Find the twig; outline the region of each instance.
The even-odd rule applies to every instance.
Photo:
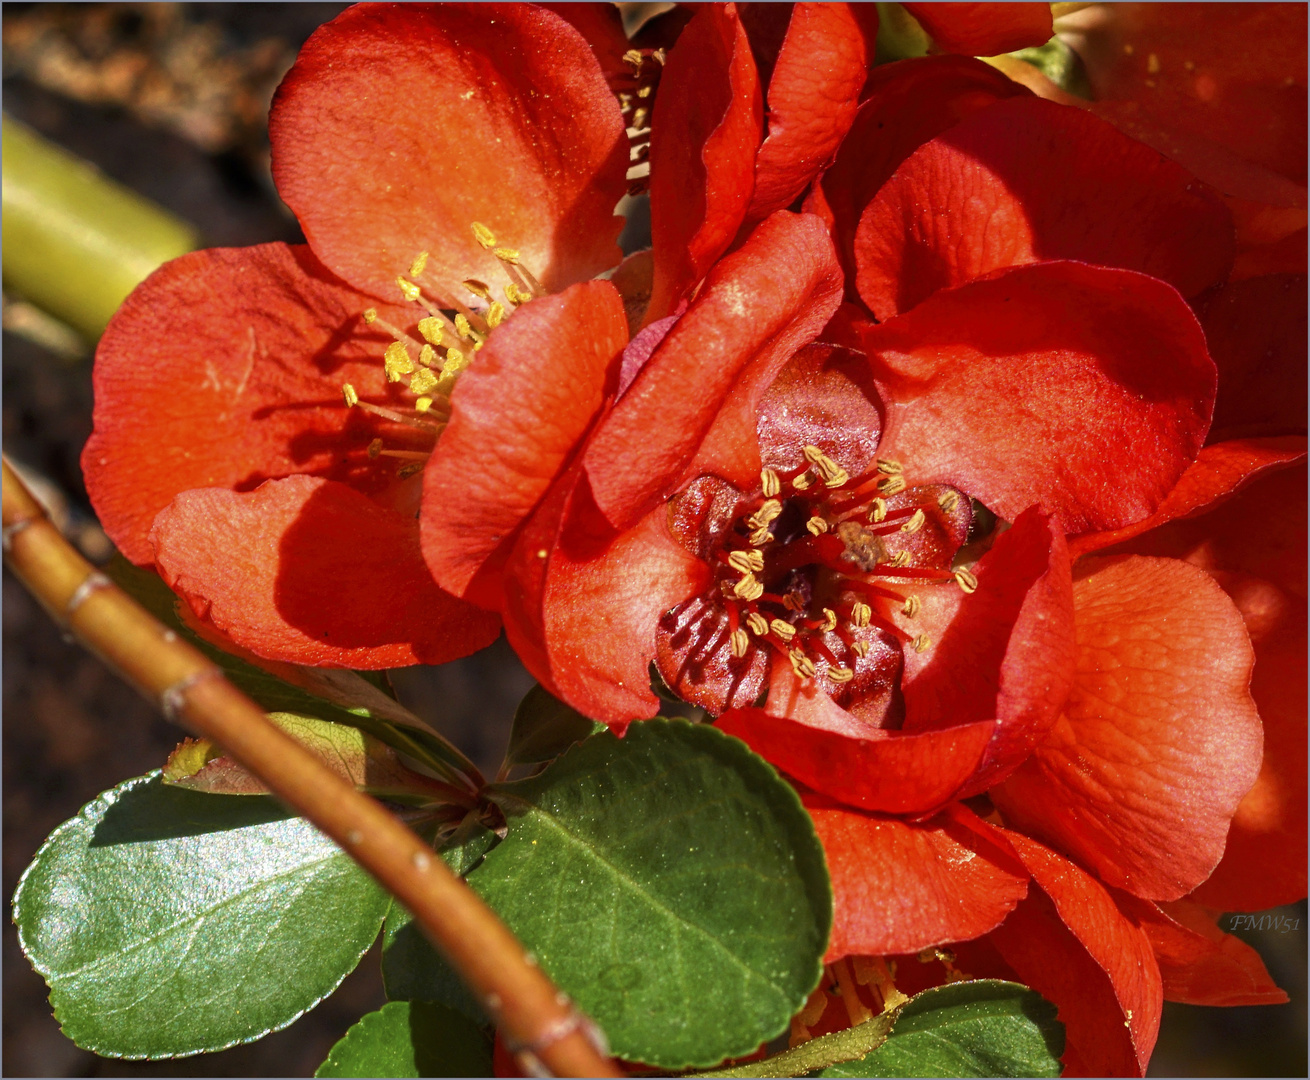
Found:
[[[508,1044],[560,1076],[623,1076],[593,1044],[590,1024],[539,968],[500,920],[418,837],[372,799],[360,793],[268,721],[260,707],[231,685],[205,656],[154,619],[85,560],[63,538],[5,460],[3,464],[3,548],[10,567],[55,618],[169,716],[215,742],[296,811],[330,837],[405,905],[457,968],[501,1028]]]

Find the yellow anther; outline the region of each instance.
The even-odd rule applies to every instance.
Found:
[[[738,598],[749,602],[758,599],[764,590],[762,583],[750,573],[746,573],[733,587],[733,594]]]
[[[746,623],[750,630],[755,634],[762,637],[768,634],[769,630],[769,621],[763,616],[757,612],[751,612],[746,617]]]
[[[732,552],[729,556],[729,563],[733,568],[742,573],[761,572],[764,567],[764,559],[762,553],[753,550],[749,551],[740,550]]]
[[[440,368],[435,351],[431,345],[425,343],[421,346],[419,356],[419,363],[423,366],[429,368]]]
[[[426,394],[436,386],[439,380],[438,375],[427,368],[419,368],[410,376],[409,387],[410,391],[418,395]]]
[[[365,324],[371,324],[378,318],[378,314],[377,310],[373,308],[364,310],[363,317]]]
[[[370,459],[376,459],[380,454],[383,448],[383,442],[381,438],[375,438],[370,443],[367,449],[367,452]]]
[[[812,445],[805,445],[803,448],[803,456],[812,464],[818,464],[826,460],[826,456],[822,450],[816,446]]]
[[[789,643],[796,635],[797,631],[793,625],[781,619],[773,619],[769,624],[772,632],[784,643]]]
[[[797,612],[803,611],[806,606],[804,599],[799,593],[793,590],[785,594],[783,598],[783,605],[787,610]]]
[[[916,509],[915,513],[904,523],[900,527],[900,532],[911,533],[915,533],[922,528],[926,520],[926,516],[922,509]]]
[[[902,550],[896,554],[890,562],[890,565],[894,567],[905,567],[911,562],[911,553],[907,550]]]
[[[407,280],[402,276],[397,276],[396,282],[407,301],[413,302],[418,300],[421,294],[420,288],[415,284]]]
[[[931,645],[931,640],[926,634],[920,634],[914,638],[911,644],[916,652],[921,653],[927,650]]]
[[[820,629],[824,632],[829,632],[835,629],[838,621],[835,612],[831,609],[826,607],[822,609],[824,616],[824,622]]]
[[[425,270],[429,255],[428,251],[421,251],[410,266],[409,271],[409,277],[416,278],[421,276]]]
[[[414,406],[417,412],[421,413],[425,413],[431,408],[434,399],[430,397],[424,396],[417,399]]]
[[[889,496],[894,495],[904,490],[907,485],[903,476],[897,475],[890,475],[885,477],[878,482],[878,489],[884,495]]]
[[[875,498],[872,502],[868,517],[870,522],[875,523],[883,522],[887,515],[887,505],[885,500],[881,498]]]
[[[431,316],[420,320],[417,328],[425,340],[433,346],[441,346],[443,342],[443,326],[439,319]]]
[[[887,476],[897,475],[901,475],[904,471],[901,463],[891,460],[877,459],[877,471]]]
[[[868,643],[864,641],[857,641],[850,647],[860,659],[866,658],[871,648]]]
[[[455,327],[460,336],[466,339],[471,339],[473,335],[472,328],[467,318],[461,313],[457,313],[454,318]]]
[[[637,97],[643,99],[648,97],[652,94],[654,87],[650,85],[645,85],[638,88],[637,93]]]
[[[424,469],[424,462],[412,462],[401,466],[397,471],[397,477],[402,480],[414,475]]]
[[[485,317],[489,328],[494,329],[500,325],[504,320],[506,316],[506,310],[503,304],[497,301],[491,304],[486,313]]]
[[[754,547],[760,547],[772,541],[773,537],[769,527],[766,525],[757,529],[750,534],[749,541]]]
[[[645,107],[639,107],[634,111],[631,124],[631,127],[637,130],[644,130],[650,110]]]
[[[954,572],[954,579],[961,589],[967,594],[973,593],[978,588],[978,580],[972,572],[966,569],[959,569]]]
[[[747,632],[743,629],[739,628],[730,634],[730,647],[733,657],[738,658],[744,657],[749,647],[749,638]]]
[[[792,486],[795,490],[802,491],[806,490],[811,486],[812,482],[808,472],[803,472],[791,481]]]
[[[824,482],[826,487],[833,489],[840,488],[848,482],[849,476],[847,472],[839,466],[835,466],[834,470],[830,475],[826,476]]]
[[[483,224],[476,221],[472,223],[472,230],[476,240],[484,249],[491,250],[496,246],[496,241],[495,236],[489,228]]]
[[[393,342],[387,348],[384,355],[384,366],[388,382],[395,382],[400,381],[402,375],[410,374],[416,369],[413,360],[404,344],[400,342]]]
[[[901,610],[903,615],[909,618],[915,617],[921,609],[921,599],[916,595],[908,595]]]
[[[782,511],[781,503],[776,499],[768,499],[746,522],[753,529],[763,528],[768,525],[778,517]]]
[[[520,258],[520,253],[518,250],[502,247],[497,247],[493,249],[493,253],[498,259],[511,264],[517,264]]]
[[[807,520],[806,527],[809,532],[816,537],[824,534],[828,532],[829,526],[826,520],[820,516],[816,515]]]
[[[803,680],[813,677],[816,672],[815,664],[806,654],[799,649],[795,648],[789,651],[788,656],[795,674],[798,678]]]
[[[515,283],[508,283],[503,290],[507,301],[511,304],[517,306],[528,301],[531,298],[530,294],[521,291]]]
[[[622,55],[622,61],[638,69],[642,66],[643,58],[641,51],[636,49],[630,49]]]
[[[348,407],[353,407],[359,403],[359,399],[356,391],[352,384],[347,383],[342,386],[343,396]]]
[[[859,628],[863,628],[869,625],[872,613],[871,607],[865,603],[857,601],[852,605],[851,616],[851,621],[853,625]]]
[[[846,483],[849,477],[844,469],[815,446],[808,445],[803,448],[804,456],[814,467],[824,480],[826,486],[832,488],[839,487]]]
[[[849,682],[854,678],[854,672],[848,668],[842,667],[829,667],[826,673],[827,677],[832,681],[841,684]]]
[[[467,279],[462,282],[465,288],[469,291],[483,299],[490,300],[491,296],[490,292],[490,288],[486,283],[476,279]]]
[[[938,504],[945,513],[952,513],[956,509],[959,503],[959,495],[956,491],[948,490],[938,497]]]
[[[466,358],[463,352],[458,349],[448,347],[443,368],[444,371],[460,370],[466,363]]]
[[[760,474],[762,492],[768,499],[780,495],[781,487],[780,479],[777,472],[770,468],[763,468]]]

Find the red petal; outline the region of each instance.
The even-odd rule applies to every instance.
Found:
[[[958,802],[922,824],[909,824],[893,818],[846,809],[819,795],[802,796],[825,850],[834,893],[834,924],[825,963],[850,955],[910,954],[931,946],[978,937],[997,926],[1027,893],[1027,873],[1006,846],[985,834],[975,816]]]
[[[708,4],[701,8],[680,35],[662,74],[652,122],[650,150],[650,199],[652,244],[655,255],[654,283],[647,321],[667,315],[705,274],[737,235],[751,198],[756,153],[760,143],[763,120],[761,90],[747,37],[732,5]]]
[[[1233,259],[1232,217],[1219,199],[1199,187],[1187,171],[1086,112],[1027,96],[997,103],[971,115],[913,153],[864,209],[855,239],[859,295],[880,320],[909,309],[939,290],[980,278],[1000,268],[1045,260],[1070,259],[1133,270],[1164,279],[1189,297],[1224,278]]]
[[[1166,1000],[1196,1005],[1231,1006],[1280,1004],[1288,1001],[1288,995],[1274,983],[1258,953],[1238,938],[1219,930],[1211,916],[1197,904],[1180,901],[1161,906],[1122,895],[1120,903],[1145,931],[1153,947],[1163,980],[1163,992]]]
[[[1200,450],[1214,399],[1215,374],[1196,320],[1178,295],[1165,284],[1132,272],[1068,263],[1049,263],[1015,269],[936,295],[908,313],[866,331],[865,341],[886,406],[881,456],[900,460],[913,483],[946,483],[968,492],[1008,520],[1035,502],[1056,515],[1067,533],[1121,527],[1152,513]]]
[[[598,427],[584,457],[597,503],[609,519],[621,527],[631,523],[697,473],[713,471],[746,491],[756,486],[760,464],[754,435],[759,398],[793,352],[818,334],[840,302],[841,278],[823,223],[812,216],[779,212],[760,225],[741,249],[719,262],[693,303],[660,344],[628,390]]]
[[[632,71],[623,61],[624,54],[632,48],[624,31],[622,18],[616,5],[608,2],[563,2],[559,3],[542,3],[537,5],[562,17],[587,40],[607,79],[620,77],[631,79]]]
[[[1279,274],[1229,284],[1203,298],[1198,304],[1198,316],[1205,330],[1210,352],[1219,370],[1219,393],[1209,442],[1242,436],[1304,433],[1306,427],[1305,402],[1307,391],[1307,276]]]
[[[518,311],[493,333],[469,369],[461,375],[452,397],[452,416],[424,473],[422,534],[424,556],[435,578],[454,594],[489,601],[485,606],[497,607],[498,582],[486,581],[474,590],[475,578],[498,548],[507,551],[510,538],[546,492],[575,451],[600,410],[615,361],[628,339],[622,300],[608,281],[593,281],[572,286],[562,294],[539,298]]]
[[[728,711],[715,722],[720,729],[739,738],[780,769],[846,805],[889,813],[928,814],[947,804],[976,771],[996,725],[991,722],[970,723],[944,730],[909,734],[878,729],[863,724],[841,708],[811,680],[807,687],[797,681],[785,664],[774,664],[768,702],[769,712],[753,708]]]
[[[847,298],[856,300],[854,242],[860,216],[875,194],[914,150],[969,115],[1004,98],[1029,92],[989,65],[972,58],[940,56],[898,62],[873,68],[866,87],[865,97],[831,167],[822,173],[805,205],[806,211],[820,213],[824,206],[847,278]]]
[[[754,193],[746,214],[747,220],[759,220],[790,205],[837,150],[852,123],[873,52],[877,29],[876,7],[844,3],[794,3],[786,35],[767,81],[768,133],[756,157]],[[774,9],[774,5],[752,4],[743,11],[743,19],[750,29],[749,10]]]
[[[709,568],[669,536],[665,509],[661,506],[624,533],[614,529],[601,515],[592,498],[583,469],[565,474],[526,526],[506,567],[506,628],[508,638],[531,673],[554,694],[588,716],[624,728],[629,720],[653,717],[660,703],[650,690],[649,666],[656,653],[655,636],[659,619],[669,608],[704,589],[710,580]]]
[[[1240,439],[1205,447],[1153,514],[1127,527],[1109,532],[1084,534],[1071,540],[1068,548],[1073,558],[1133,539],[1174,520],[1188,518],[1208,511],[1225,502],[1259,477],[1306,456],[1305,438],[1290,438]],[[1163,551],[1156,542],[1150,549],[1122,548],[1140,553],[1185,557],[1175,545]]]
[[[477,243],[470,226],[480,221],[552,292],[618,263],[616,203],[625,190],[629,154],[622,116],[597,62],[583,37],[559,16],[527,4],[394,5],[354,6],[314,33],[279,88],[269,122],[278,191],[296,214],[316,254],[346,280],[379,296],[396,296],[396,279],[422,250],[430,253],[425,279],[442,295],[470,277],[495,283],[505,278],[498,261]]]
[[[156,515],[182,491],[205,486],[249,490],[265,480],[303,472],[338,479],[391,503],[414,502],[414,485],[396,485],[394,464],[370,460],[365,452],[370,441],[382,433],[392,445],[413,445],[415,432],[347,409],[340,388],[349,381],[363,398],[403,405],[401,384],[386,385],[381,360],[390,339],[362,323],[362,312],[375,303],[332,277],[304,246],[268,245],[242,249],[212,249],[188,254],[161,267],[128,298],[101,338],[94,375],[95,430],[81,457],[89,495],[106,531],[129,559],[143,565],[153,559],[147,536]],[[382,316],[403,327],[415,321],[409,309],[381,307]]]
[[[1045,44],[1053,35],[1051,11],[1047,3],[967,3],[934,2],[930,3],[905,3],[905,8],[918,20],[939,50],[971,56],[989,56]]]
[[[908,652],[903,682],[906,710],[905,731],[939,730],[974,721],[996,720],[995,731],[978,771],[961,792],[960,798],[984,791],[1017,768],[1053,724],[1072,684],[1075,655],[1071,579],[1063,538],[1050,519],[1033,508],[1021,515],[974,568],[978,583],[976,592],[965,596],[952,586],[921,592],[925,607],[914,620],[901,620],[902,627],[928,633],[934,644],[923,654]]]
[[[1062,716],[1041,746],[1005,783],[990,793],[998,808],[1021,828],[1052,840],[1112,884],[1149,899],[1178,899],[1205,879],[1219,860],[1233,812],[1256,778],[1261,749],[1261,724],[1248,690],[1253,654],[1238,611],[1206,574],[1180,561],[1127,556],[1086,562],[1074,589],[1079,655],[1074,687]]]
[[[1021,980],[1059,1006],[1059,1019],[1066,1025],[1065,1075],[1110,1076],[1143,1076],[1158,1034],[1162,1005],[1161,976],[1146,933],[1120,911],[1108,892],[1084,871],[1023,836],[1006,831],[1005,836],[1041,891],[1034,889],[990,939]]]
[[[447,662],[489,645],[498,635],[499,619],[442,591],[432,580],[419,552],[418,524],[413,518],[381,507],[344,484],[302,475],[267,482],[253,492],[240,494],[218,488],[184,492],[158,516],[151,538],[161,575],[197,612],[238,644],[263,657],[298,664],[369,669]]]

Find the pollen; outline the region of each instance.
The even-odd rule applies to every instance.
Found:
[[[520,257],[520,251],[504,247],[495,247],[492,252],[498,259],[511,264],[518,264]]]
[[[380,438],[375,438],[370,443],[367,449],[367,454],[370,459],[376,459],[380,454],[383,448],[383,440]]]
[[[411,302],[415,302],[421,297],[421,291],[419,287],[402,276],[397,276],[396,282],[406,300]]]
[[[439,380],[437,375],[429,369],[421,368],[414,372],[410,379],[409,388],[415,394],[425,394],[436,386]]]
[[[764,528],[774,521],[782,512],[782,504],[776,499],[768,499],[747,521],[748,525],[754,529]]]
[[[904,473],[903,465],[896,461],[884,459],[877,459],[877,471],[883,475],[892,476],[900,475]]]
[[[353,407],[359,403],[359,399],[356,391],[352,384],[346,383],[342,387],[342,391],[345,402],[348,407]]]
[[[468,291],[485,300],[490,300],[491,296],[490,288],[486,283],[476,279],[466,279],[461,283]]]
[[[811,486],[812,482],[808,472],[803,472],[791,481],[793,488],[798,491],[805,491]]]
[[[466,339],[471,339],[473,336],[472,328],[466,316],[461,313],[456,313],[454,320],[456,329],[460,336]]]
[[[814,677],[816,671],[816,667],[813,661],[803,652],[799,649],[794,648],[787,653],[796,677],[803,680]]]
[[[952,490],[948,490],[938,497],[938,503],[942,510],[947,513],[952,513],[957,507],[959,503],[959,497],[958,493]]]
[[[784,643],[788,643],[793,640],[797,633],[796,629],[792,624],[780,619],[774,619],[769,624],[771,631]]]
[[[886,501],[879,497],[872,500],[871,506],[868,517],[870,522],[875,523],[879,523],[886,519],[887,513],[887,506]]]
[[[764,568],[764,557],[759,551],[734,551],[729,556],[729,564],[740,573],[761,572]]]
[[[889,496],[897,494],[905,489],[907,485],[903,475],[888,475],[878,481],[878,490],[885,496]]]
[[[829,526],[827,522],[823,517],[817,515],[810,518],[806,523],[806,527],[809,532],[816,537],[824,534],[828,532]]]
[[[421,276],[425,270],[429,255],[428,251],[421,251],[414,260],[409,269],[409,277],[416,278]]]
[[[835,612],[831,609],[826,607],[822,609],[824,617],[824,621],[820,628],[824,632],[829,632],[835,629],[838,621]]]
[[[485,250],[494,250],[496,243],[496,239],[494,234],[488,227],[481,223],[474,221],[471,227],[476,240]]]
[[[754,547],[761,547],[773,540],[772,533],[767,525],[760,527],[750,534],[749,541]]]
[[[427,317],[419,321],[417,328],[425,340],[432,346],[439,347],[443,345],[443,327],[441,321],[434,317]]]
[[[914,638],[911,643],[915,652],[920,653],[926,651],[931,645],[931,640],[926,634],[920,634]]]
[[[489,328],[494,329],[499,326],[503,322],[506,315],[506,310],[503,304],[497,301],[492,303],[488,309],[485,317]]]
[[[402,375],[406,375],[415,371],[414,362],[405,345],[399,342],[394,342],[387,347],[384,356],[384,366],[388,382],[399,382]]]
[[[922,509],[916,509],[913,515],[900,528],[900,532],[911,533],[916,533],[922,528],[926,520],[926,516]]]
[[[756,600],[763,594],[764,588],[762,583],[751,573],[746,573],[733,587],[733,593],[740,599],[748,601]]]
[[[746,618],[746,623],[750,630],[758,636],[762,637],[768,634],[770,628],[769,621],[763,616],[757,612],[750,612]]]
[[[741,658],[745,656],[750,644],[747,632],[743,628],[738,628],[731,633],[730,638],[730,646],[733,657],[737,658]]]
[[[852,644],[851,649],[855,652],[858,657],[862,659],[866,657],[870,651],[870,647],[868,643],[864,641],[857,641]]]
[[[829,667],[826,673],[827,677],[832,681],[841,684],[849,683],[854,677],[854,672],[850,669],[843,667]]]
[[[921,609],[922,604],[920,598],[916,595],[910,595],[906,597],[903,607],[901,610],[903,615],[909,618],[915,617]]]
[[[762,493],[768,498],[772,498],[780,494],[781,488],[780,478],[777,472],[770,468],[763,468],[760,475]]]
[[[417,399],[415,403],[415,410],[420,413],[426,413],[432,406],[434,398],[423,396]]]
[[[966,569],[959,569],[954,572],[953,577],[963,592],[970,594],[974,592],[978,586],[978,580],[972,572]]]
[[[863,628],[868,626],[871,620],[872,610],[870,606],[861,602],[857,602],[852,606],[851,615],[851,620],[854,626],[858,628]]]
[[[370,308],[365,310],[362,316],[366,324],[371,324],[377,320],[378,316],[377,310],[373,308]]]
[[[906,550],[902,550],[894,556],[889,565],[896,567],[906,567],[910,562],[912,557],[910,551]]]

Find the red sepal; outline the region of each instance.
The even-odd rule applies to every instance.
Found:
[[[411,517],[383,508],[343,483],[305,476],[268,481],[249,494],[211,488],[183,492],[158,517],[149,538],[161,576],[196,612],[241,646],[270,659],[306,665],[374,669],[447,662],[489,645],[499,633],[499,618],[443,592],[431,578],[419,551],[418,523]]]

